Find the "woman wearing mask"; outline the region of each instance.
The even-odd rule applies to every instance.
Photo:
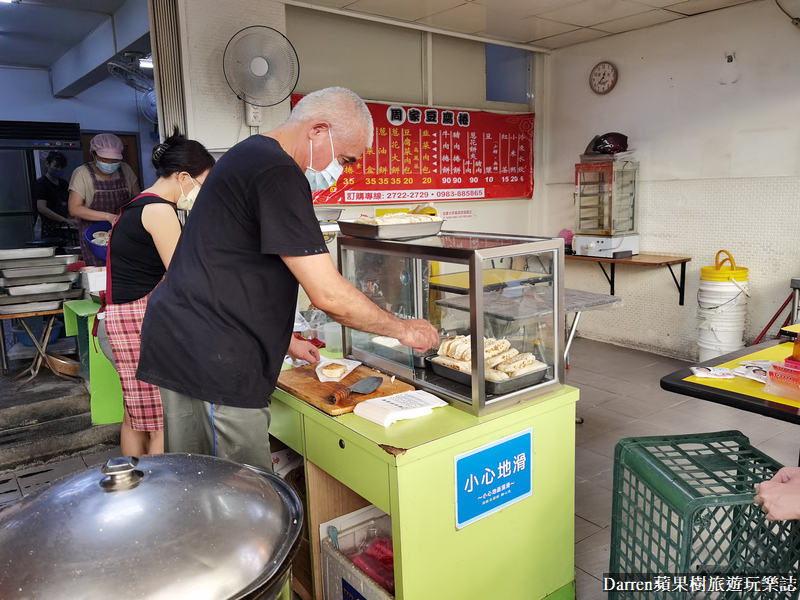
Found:
[[[62,225],[67,224],[77,226],[76,222],[68,218],[67,204],[69,195],[69,189],[68,182],[63,179],[64,172],[67,162],[66,157],[59,151],[50,151],[45,160],[46,173],[35,182],[34,191],[37,209],[41,217],[41,238],[60,238]]]
[[[121,453],[125,456],[164,453],[162,406],[158,388],[136,379],[140,351],[141,327],[150,294],[166,274],[181,232],[176,207],[189,208],[215,161],[202,144],[179,135],[176,129],[174,134],[153,150],[152,160],[158,178],[154,185],[123,206],[110,235],[107,270],[105,325],[122,385],[124,405],[124,417],[121,432]]]
[[[84,235],[86,228],[96,222],[103,221],[114,223],[121,207],[133,196],[139,194],[140,188],[137,177],[126,163],[121,162],[123,147],[121,140],[116,135],[104,133],[96,135],[90,142],[90,148],[94,160],[79,167],[73,172],[69,187],[69,213],[78,220],[79,237],[83,259],[87,265],[98,266],[104,265],[103,261],[95,257]]]

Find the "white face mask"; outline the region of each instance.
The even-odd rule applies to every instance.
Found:
[[[306,169],[305,174],[311,186],[311,191],[320,191],[325,190],[333,186],[341,175],[343,171],[343,166],[336,158],[333,146],[331,133],[329,128],[329,135],[333,158],[330,164],[322,171],[317,171],[310,166]],[[313,144],[310,139],[311,149],[311,155],[310,164],[313,164]]]
[[[109,175],[115,172],[120,166],[120,162],[108,163],[98,161],[94,161],[96,166],[102,173]]]
[[[177,202],[177,208],[183,210],[190,211],[199,193],[201,186],[190,176],[194,186],[192,190],[187,194],[189,195],[184,194],[182,186],[179,180],[179,185],[181,188],[181,194]]]

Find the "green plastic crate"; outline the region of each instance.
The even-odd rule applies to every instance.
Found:
[[[615,449],[613,498],[609,573],[626,574],[696,575],[717,576],[780,574],[796,576],[800,555],[800,529],[797,522],[768,522],[759,506],[753,505],[755,484],[769,479],[783,466],[749,444],[749,439],[737,430],[710,433],[621,439]],[[608,594],[611,599],[651,599],[680,600],[700,598],[733,600],[748,597],[748,592],[727,591],[722,585],[723,591],[706,592],[662,591],[613,591]],[[788,600],[799,597],[795,591],[755,592],[754,597],[772,600]]]

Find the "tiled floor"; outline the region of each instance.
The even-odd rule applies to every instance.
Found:
[[[660,378],[686,365],[683,361],[583,339],[576,339],[571,350],[571,368],[567,373],[567,383],[580,388],[581,396],[577,409],[586,422],[576,426],[575,558],[577,589],[577,600],[594,600],[608,597],[601,589],[602,574],[607,571],[609,558],[613,454],[618,439],[639,435],[663,435],[739,429],[759,448],[783,464],[796,464],[800,445],[800,427],[753,414],[663,391],[659,384]],[[100,454],[91,454],[0,475],[0,504],[20,497],[53,478],[93,465],[119,453],[114,449]]]
[[[607,595],[601,589],[602,573],[608,572],[613,461],[614,448],[619,439],[632,436],[680,434],[736,429],[748,436],[753,445],[783,464],[796,465],[800,449],[800,426],[664,391],[659,386],[660,378],[688,364],[682,361],[583,339],[576,339],[570,357],[572,367],[567,373],[567,383],[581,389],[577,412],[586,422],[576,426],[575,562],[578,600],[606,599]]]

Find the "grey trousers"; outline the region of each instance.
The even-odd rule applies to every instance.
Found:
[[[273,471],[268,431],[271,418],[269,407],[257,409],[240,408],[210,403],[160,387],[160,391],[163,408],[165,452],[202,454],[219,457],[258,468],[269,473]]]

